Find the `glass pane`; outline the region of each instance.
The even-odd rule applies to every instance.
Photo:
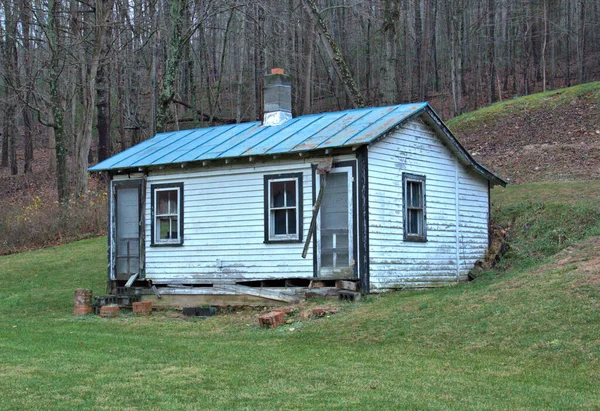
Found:
[[[349,242],[348,235],[346,234],[338,234],[336,237],[336,249],[348,249]]]
[[[413,203],[415,207],[421,207],[422,205],[422,183],[418,182],[420,183],[415,182],[413,185],[414,185],[414,194]]]
[[[177,213],[177,192],[178,191],[174,190],[168,192],[169,198],[169,214],[173,214],[176,215]]]
[[[422,234],[421,228],[422,224],[421,221],[422,215],[422,211],[413,209],[412,210],[408,210],[407,231],[409,234],[420,235]]]
[[[178,239],[178,221],[177,217],[171,217],[170,219],[171,223],[171,227],[170,225],[171,231],[170,238],[173,239]]]
[[[330,249],[333,248],[333,236],[334,235],[321,233],[321,247]]]
[[[333,267],[333,253],[322,253],[321,258],[321,266],[330,268]]]
[[[129,274],[128,271],[128,262],[126,258],[118,258],[116,262],[116,273],[119,274]]]
[[[162,240],[171,238],[171,223],[170,218],[158,218],[159,235],[159,239],[163,239]]]
[[[273,234],[277,235],[287,234],[286,225],[286,210],[272,210]]]
[[[157,214],[161,215],[172,214],[177,214],[177,190],[170,190],[166,191],[157,191],[156,194],[157,198],[158,206]]]
[[[296,182],[294,181],[287,181],[286,183],[285,181],[286,201],[286,206],[291,207],[295,207],[296,205]]]
[[[281,182],[271,182],[271,207],[282,207],[285,205],[284,198],[285,183]]]
[[[130,270],[129,274],[134,274],[138,272],[139,270],[139,259],[137,258],[130,258],[129,261],[129,270]]]
[[[157,197],[158,209],[157,214],[168,214],[168,192],[166,191],[157,191],[156,193]]]
[[[349,257],[348,253],[336,253],[336,260],[335,269],[340,268],[349,267]]]
[[[288,234],[295,234],[297,233],[296,220],[296,210],[287,210],[288,224]]]
[[[332,173],[327,176],[327,182],[321,206],[321,230],[336,229],[348,229],[348,214],[349,210],[348,197],[348,173]]]

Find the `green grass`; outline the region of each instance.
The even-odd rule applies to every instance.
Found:
[[[512,222],[513,239],[529,252],[542,248],[528,264],[507,264],[508,271],[490,271],[476,281],[445,289],[393,293],[369,298],[364,303],[343,305],[340,313],[327,318],[298,322],[272,331],[256,327],[256,313],[246,311],[202,320],[184,320],[162,312],[143,319],[127,314],[116,320],[96,317],[72,318],[73,290],[78,287],[92,288],[96,294],[103,294],[105,283],[105,239],[87,240],[63,246],[0,258],[0,392],[2,409],[138,408],[143,409],[536,409],[587,409],[600,407],[600,293],[573,264],[553,265],[552,253],[568,245],[565,241],[551,249],[542,247],[550,239],[528,238],[520,219],[537,219],[565,217],[562,212],[549,211],[562,204],[571,209],[582,226],[568,224],[568,238],[575,242],[595,233],[597,222],[583,217],[599,193],[597,181],[560,186],[532,185],[493,191],[495,213],[499,221]],[[528,202],[546,207],[527,206]]]
[[[542,93],[538,93],[496,103],[471,112],[466,113],[446,121],[446,124],[454,131],[459,131],[477,126],[483,123],[496,121],[499,117],[508,116],[527,110],[534,111],[541,108],[552,109],[569,103],[575,99],[600,100],[600,82],[591,82],[572,87],[549,91]]]
[[[528,267],[591,235],[600,235],[600,181],[565,181],[561,182],[548,182],[509,186],[504,189],[496,189],[492,191],[492,212],[495,223],[509,230],[511,248],[504,263],[505,267],[514,265],[522,267]]]

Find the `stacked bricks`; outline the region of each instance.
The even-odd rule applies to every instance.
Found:
[[[118,317],[120,314],[119,306],[117,305],[105,305],[107,306],[102,306],[100,309],[100,316],[104,318],[111,318]]]
[[[80,288],[75,290],[74,299],[74,310],[73,315],[78,316],[84,316],[92,313],[93,310],[92,305],[92,290]]]
[[[284,324],[285,322],[285,313],[282,311],[271,311],[270,313],[264,314],[259,317],[259,326],[267,328],[275,328]]]
[[[133,313],[136,315],[143,316],[149,316],[152,310],[152,304],[151,300],[146,302],[133,302],[132,307],[133,305]]]

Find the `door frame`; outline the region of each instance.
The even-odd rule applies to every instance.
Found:
[[[125,188],[137,188],[138,192],[139,248],[139,278],[145,278],[145,216],[145,186],[143,177],[134,179],[120,180],[111,180],[111,194],[109,198],[110,204],[109,237],[109,248],[108,252],[110,257],[108,279],[113,281],[117,280],[116,272],[117,224],[117,190]]]
[[[333,162],[332,166],[332,170],[338,168],[349,168],[349,177],[352,179],[350,183],[352,188],[351,196],[352,212],[351,220],[352,224],[351,230],[352,236],[352,260],[354,261],[353,268],[353,278],[359,278],[358,259],[358,244],[357,240],[358,234],[358,213],[357,190],[357,179],[356,175],[357,167],[356,160],[348,160],[346,161]],[[319,240],[321,211],[318,212],[316,228],[313,233],[313,277],[317,278],[320,277],[320,244]],[[316,201],[316,197],[320,187],[320,177],[317,173],[317,167],[313,164],[312,176],[313,196],[313,205]]]

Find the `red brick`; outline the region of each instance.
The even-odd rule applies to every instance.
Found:
[[[133,313],[137,315],[145,316],[150,315],[150,314],[152,310],[152,304],[151,300],[146,302],[135,302],[132,304],[133,308]]]
[[[104,318],[109,318],[118,317],[120,314],[119,306],[117,305],[109,305],[105,306],[100,307],[100,316]]]
[[[285,314],[281,311],[272,311],[259,317],[259,326],[267,328],[274,328],[280,326],[284,324],[284,318]]]
[[[75,305],[73,315],[76,316],[83,316],[91,314],[93,310],[91,306],[83,305]]]

